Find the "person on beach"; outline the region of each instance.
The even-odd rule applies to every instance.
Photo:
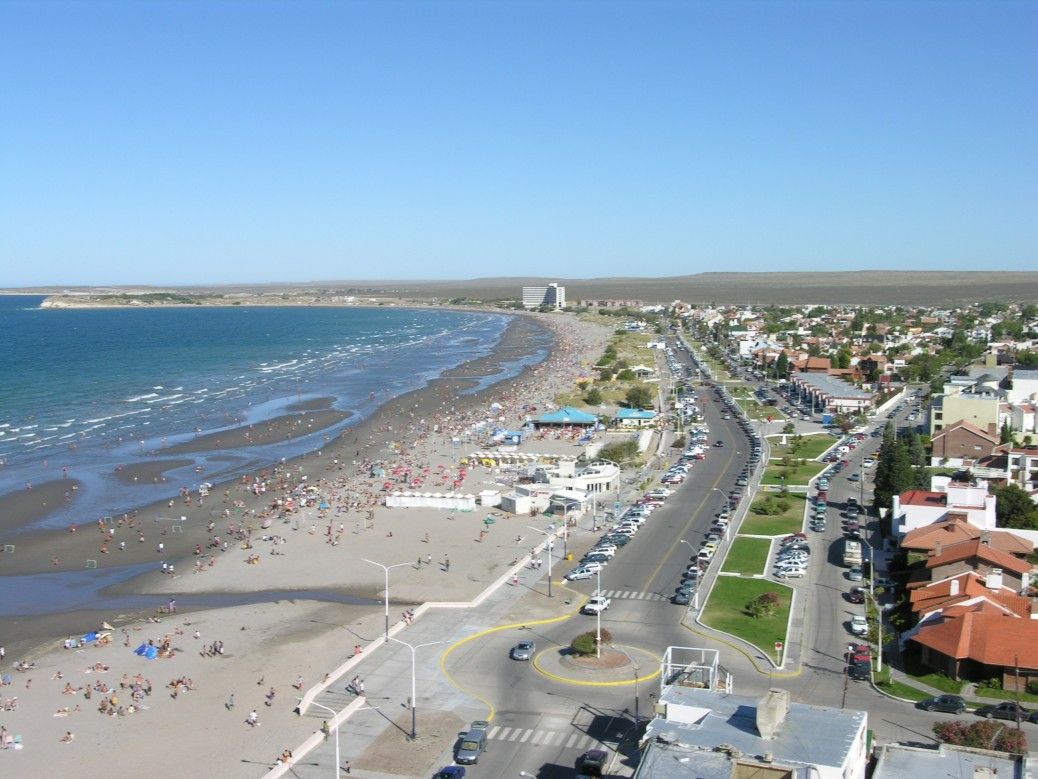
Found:
[[[246,722],[250,727],[254,727],[259,724],[258,719],[258,712],[254,709],[248,714]]]
[[[229,711],[234,709],[235,703],[235,696],[232,692],[225,703],[225,708]]]

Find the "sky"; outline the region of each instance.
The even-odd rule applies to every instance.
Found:
[[[509,2],[331,2],[0,0],[0,285],[198,284],[355,279],[459,279],[494,276],[565,278],[681,275],[712,271],[933,270],[1038,270],[1038,2],[694,2]]]

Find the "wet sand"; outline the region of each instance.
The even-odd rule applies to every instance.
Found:
[[[6,538],[9,532],[37,521],[59,510],[67,510],[74,508],[76,495],[81,483],[74,479],[68,478],[33,484],[31,489],[25,489],[5,494],[0,497],[0,532],[5,536],[5,540],[10,543],[10,539]]]
[[[149,485],[168,481],[166,472],[190,465],[194,461],[185,459],[176,460],[165,460],[143,463],[138,463],[122,466],[114,472],[116,480],[125,485]]]
[[[262,422],[198,436],[190,440],[160,449],[156,454],[169,455],[200,453],[228,449],[238,449],[284,442],[329,428],[352,416],[352,412],[327,409],[322,411],[287,414]]]

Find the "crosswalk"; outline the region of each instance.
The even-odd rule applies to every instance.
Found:
[[[598,740],[584,733],[569,731],[555,731],[516,727],[494,726],[488,733],[488,738],[493,741],[500,741],[583,750],[601,744]]]
[[[604,590],[593,593],[614,599],[623,599],[649,601],[664,601],[668,600],[668,596],[653,592],[618,590]]]

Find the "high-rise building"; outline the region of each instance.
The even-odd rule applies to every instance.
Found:
[[[546,286],[530,286],[522,288],[522,303],[525,308],[538,308],[546,306],[556,309],[561,309],[566,306],[565,295],[565,287],[555,283],[551,283]]]

